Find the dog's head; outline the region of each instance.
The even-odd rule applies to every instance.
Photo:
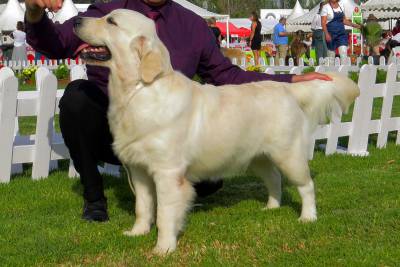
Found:
[[[157,36],[154,22],[150,19],[139,13],[134,11],[118,9],[101,18],[77,17],[74,22],[74,31],[79,38],[86,43],[79,47],[76,53],[89,64],[109,67],[112,72],[118,72],[121,78],[128,79],[141,80],[146,83],[151,83],[156,77],[172,70],[168,51]]]

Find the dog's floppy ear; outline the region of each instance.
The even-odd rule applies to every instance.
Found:
[[[149,83],[153,82],[155,78],[163,72],[163,68],[161,51],[155,46],[152,46],[149,40],[144,36],[135,37],[131,42],[130,46],[132,50],[137,51],[140,59],[139,73],[141,80],[145,83]]]

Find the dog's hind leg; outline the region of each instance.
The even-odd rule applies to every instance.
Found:
[[[264,183],[267,188],[269,194],[266,209],[271,209],[280,207],[281,197],[281,175],[279,171],[272,161],[265,156],[261,156],[253,160],[250,165],[249,170],[251,172],[255,175],[261,177]]]
[[[291,147],[285,149],[280,151],[286,151],[283,153],[276,153],[276,155],[271,155],[273,160],[284,175],[288,177],[289,181],[296,185],[302,200],[302,208],[301,215],[299,219],[300,221],[305,222],[315,221],[317,218],[317,214],[315,200],[314,184],[310,174],[307,157],[307,146],[299,140],[295,140],[291,143]]]
[[[182,229],[184,224],[186,213],[190,207],[195,195],[195,194],[192,184],[182,175],[182,171],[164,171],[155,173],[154,179],[156,187],[157,197],[157,219],[158,237],[156,246],[153,251],[158,254],[165,254],[173,251],[176,249],[177,241],[177,236]]]
[[[146,171],[141,168],[129,167],[129,175],[132,180],[135,191],[136,200],[135,205],[135,213],[136,217],[135,222],[133,228],[129,231],[125,231],[124,234],[130,236],[135,236],[147,234],[150,231],[152,223],[154,223],[155,213],[155,187],[152,178],[148,175]]]

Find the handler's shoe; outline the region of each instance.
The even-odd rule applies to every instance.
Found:
[[[222,188],[223,184],[223,180],[221,179],[219,180],[213,181],[209,180],[203,181],[199,183],[194,184],[194,187],[198,197],[205,197],[215,193],[220,189]]]
[[[82,218],[83,219],[87,221],[91,221],[102,222],[108,221],[109,219],[107,211],[107,200],[105,199],[101,199],[101,200],[90,202],[86,200],[84,202]]]

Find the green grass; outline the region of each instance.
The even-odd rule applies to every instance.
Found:
[[[370,148],[371,156],[363,158],[337,155],[326,157],[320,153],[316,154],[310,165],[316,188],[319,217],[317,223],[303,224],[296,221],[300,210],[299,195],[293,186],[284,185],[282,209],[263,211],[267,194],[260,180],[252,177],[239,177],[225,182],[223,189],[216,194],[200,201],[202,207],[197,207],[189,214],[186,229],[180,239],[177,252],[164,258],[155,256],[150,252],[156,241],[156,230],[143,237],[129,238],[122,235],[122,231],[131,228],[134,219],[133,200],[126,179],[106,177],[106,194],[109,200],[110,222],[102,224],[85,222],[80,219],[81,205],[81,187],[78,180],[67,178],[66,163],[61,171],[53,172],[48,179],[33,182],[29,177],[29,167],[23,175],[15,176],[10,184],[0,185],[0,256],[1,266],[51,266],[55,265],[70,266],[82,265],[91,266],[396,266],[400,261],[400,200],[399,196],[400,180],[400,147],[390,144],[385,150]]]
[[[152,256],[151,250],[156,241],[156,231],[154,227],[149,235],[135,238],[124,237],[121,233],[133,226],[134,214],[134,200],[126,180],[110,177],[105,177],[105,189],[108,199],[111,221],[103,224],[87,223],[80,219],[82,203],[82,189],[78,179],[67,179],[67,161],[62,161],[60,170],[51,173],[48,179],[34,181],[30,178],[31,168],[27,163],[23,174],[15,176],[9,184],[0,184],[0,266],[7,266],[229,266],[397,266],[400,261],[400,147],[393,144],[396,132],[390,134],[388,148],[380,150],[370,146],[370,156],[365,158],[337,155],[327,157],[318,151],[310,163],[312,175],[315,180],[319,218],[316,223],[304,224],[297,222],[301,205],[299,196],[295,188],[285,183],[284,188],[282,208],[269,211],[262,210],[266,202],[267,194],[260,180],[253,177],[239,177],[226,181],[222,190],[214,195],[198,201],[203,206],[196,206],[188,216],[187,226],[180,239],[177,252],[167,257]],[[23,134],[34,134],[36,117],[20,118],[20,127]],[[400,116],[400,98],[396,98],[391,116]],[[378,99],[375,103],[373,117],[379,117],[382,101]],[[346,139],[340,143],[345,145]]]

